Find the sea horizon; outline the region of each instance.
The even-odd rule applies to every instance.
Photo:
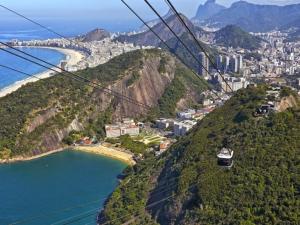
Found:
[[[112,33],[121,33],[136,30],[141,27],[140,23],[136,21],[132,21],[124,26],[124,23],[115,23],[107,22],[109,23],[94,22],[92,23],[89,21],[79,24],[79,25],[74,22],[70,22],[70,21],[63,23],[60,22],[58,23],[51,21],[46,21],[42,24],[62,35],[69,38],[78,36],[83,35],[92,30],[99,28],[104,29]],[[42,40],[56,38],[61,38],[57,36],[57,35],[35,25],[32,25],[25,22],[8,22],[8,24],[1,24],[0,27],[1,31],[0,36],[0,41],[9,41],[17,39],[25,41],[30,40]]]

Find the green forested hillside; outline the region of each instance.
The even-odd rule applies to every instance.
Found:
[[[96,96],[102,92],[81,82],[75,81],[66,76],[59,75],[33,83],[28,84],[17,91],[7,96],[0,99],[0,152],[11,152],[11,156],[23,154],[38,154],[44,151],[43,147],[34,149],[34,146],[44,145],[49,143],[40,143],[45,131],[54,131],[60,128],[66,128],[76,117],[80,121],[84,121],[91,113],[97,110],[95,104],[108,104],[104,102],[96,102]],[[158,57],[160,52],[153,50],[145,52],[141,51],[131,52],[113,59],[107,63],[92,69],[88,69],[78,72],[80,76],[85,77],[95,82],[105,86],[124,76],[126,71],[130,69],[132,71],[139,70],[143,63],[143,59],[148,54],[157,54]],[[29,122],[40,115],[43,115],[49,109],[54,109],[56,114],[31,132],[27,130]],[[103,124],[103,115],[99,112],[94,116],[94,120],[88,121],[88,127],[97,127],[98,130],[103,128],[97,126]]]
[[[113,121],[113,115],[118,116],[116,108],[122,103],[119,98],[104,94],[100,88],[94,88],[83,82],[75,81],[66,76],[58,75],[50,78],[26,85],[15,92],[0,99],[0,159],[6,159],[17,156],[28,156],[35,155],[52,150],[65,147],[64,143],[73,143],[73,137],[95,136],[99,139],[105,137],[104,125]],[[183,97],[187,90],[193,90],[200,95],[205,88],[205,82],[198,79],[166,52],[156,49],[140,50],[124,54],[115,58],[103,65],[77,72],[81,76],[86,78],[105,87],[120,82],[129,96],[140,96],[145,89],[141,87],[151,88],[151,95],[143,97],[143,102],[159,102],[158,107],[162,110],[164,115],[173,115],[178,101]],[[135,105],[128,104],[136,117],[145,116],[145,112]],[[155,112],[154,117],[161,116]],[[147,69],[151,67],[151,74]],[[155,84],[157,79],[160,84]],[[152,87],[146,82],[151,82]],[[156,108],[156,103],[152,106]],[[177,89],[178,85],[182,88]]]
[[[192,130],[188,136],[181,139],[164,155],[157,159],[151,157],[127,171],[128,175],[111,196],[101,216],[110,224],[121,224],[129,220],[133,224],[234,224],[299,224],[300,220],[299,206],[300,202],[299,196],[300,184],[299,174],[300,170],[300,113],[299,108],[293,108],[281,113],[272,114],[265,118],[253,118],[252,113],[265,99],[265,87],[242,89],[220,108],[216,110],[200,122],[196,128]],[[234,167],[229,170],[217,166],[216,154],[224,146],[231,148],[234,152]]]
[[[259,48],[262,41],[262,40],[257,37],[254,36],[243,30],[237,26],[231,25],[229,25],[225,27],[216,32],[215,33],[215,40],[217,44],[222,45],[226,47],[231,47],[236,48],[240,47],[241,48],[252,50]]]

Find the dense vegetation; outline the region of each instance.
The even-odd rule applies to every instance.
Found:
[[[109,224],[121,224],[129,220],[133,224],[295,224],[299,224],[300,220],[299,207],[300,201],[299,197],[300,183],[299,175],[300,149],[300,113],[299,108],[293,108],[281,113],[274,113],[265,118],[254,118],[252,114],[258,106],[264,102],[265,96],[265,87],[242,89],[222,107],[216,110],[200,122],[196,128],[174,145],[172,149],[158,159],[151,158],[132,168],[125,180],[120,185],[110,198],[102,215]],[[234,167],[229,170],[217,166],[216,154],[224,146],[234,150]],[[167,200],[160,202],[159,201],[169,196]]]
[[[244,31],[240,28],[236,26],[232,25],[228,25],[215,33],[215,40],[217,44],[222,45],[226,47],[229,47],[238,48],[238,47],[251,50],[258,49],[262,40]]]
[[[68,76],[58,75],[50,78],[26,85],[15,92],[7,96],[0,99],[0,159],[23,155],[28,156],[39,154],[51,150],[63,147],[67,144],[70,144],[84,136],[95,137],[99,140],[105,136],[104,125],[112,122],[118,115],[115,109],[121,104],[120,99],[104,93],[102,89],[92,87],[86,83],[70,79]],[[185,94],[188,89],[192,90],[200,96],[201,91],[205,89],[205,85],[204,81],[198,79],[179,63],[170,57],[166,52],[156,49],[149,50],[140,50],[128,53],[115,58],[103,65],[77,72],[79,75],[93,81],[93,83],[98,83],[104,87],[114,83],[118,80],[123,81],[128,88],[132,88],[133,84],[140,80],[142,73],[142,69],[146,66],[149,58],[149,63],[153,63],[162,76],[169,76],[165,72],[176,72],[174,81],[167,88],[163,97],[160,101],[159,107],[163,109],[164,115],[173,115],[175,110],[177,101]],[[160,116],[156,112],[153,116]],[[156,59],[160,60],[157,66]],[[144,116],[136,114],[136,117]],[[181,89],[177,89],[180,85]]]
[[[103,122],[103,116],[95,113],[101,105],[109,104],[111,97],[107,97],[107,102],[99,101],[96,96],[100,94],[101,90],[89,86],[80,82],[71,79],[67,76],[60,75],[33,83],[28,84],[17,91],[7,96],[0,99],[0,156],[5,155],[1,158],[7,158],[7,155],[13,156],[23,154],[37,154],[45,150],[41,147],[40,149],[42,135],[53,132],[57,129],[65,128],[75,119],[82,123],[89,123],[87,132],[93,131],[94,134],[101,136],[101,130],[97,130]],[[105,64],[92,69],[88,69],[78,72],[79,76],[86,77],[94,82],[105,86],[125,75],[125,72],[130,69],[133,71],[137,70],[141,67],[144,54],[143,51],[135,51],[122,56],[117,57]],[[34,118],[41,116],[45,116],[50,109],[55,111],[55,115],[49,120],[29,132],[28,126]],[[92,120],[84,121],[91,116]]]

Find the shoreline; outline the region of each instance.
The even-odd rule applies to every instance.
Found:
[[[30,157],[24,156],[20,156],[5,160],[0,160],[0,164],[7,164],[19,162],[24,162],[29,161],[40,158],[53,154],[67,150],[66,148],[61,148],[59,149],[47,152],[33,156],[28,156]]]
[[[75,151],[80,151],[88,153],[93,154],[101,155],[109,158],[121,161],[127,164],[128,165],[135,165],[136,163],[133,159],[133,155],[114,149],[103,146],[99,145],[101,146],[81,146],[61,148],[56,150],[54,150],[40,154],[33,156],[28,156],[30,157],[24,156],[20,156],[5,160],[0,160],[0,165],[3,164],[9,164],[19,162],[24,162],[33,160],[41,158],[50,155],[64,151],[70,150]]]
[[[45,79],[50,77],[54,75],[56,73],[50,70],[46,70],[46,71],[36,74],[31,75],[36,77],[29,77],[22,80],[16,82],[2,89],[0,89],[0,98],[10,94],[16,91],[24,85],[34,82],[38,81],[40,79]],[[67,66],[74,66],[76,65],[85,58],[85,55],[81,52],[70,49],[65,49],[61,48],[51,47],[28,46],[28,48],[43,48],[50,49],[58,51],[62,53],[66,56]],[[60,62],[59,64],[56,66],[60,66]]]
[[[135,165],[136,163],[133,158],[133,153],[132,155],[128,153],[118,150],[100,145],[98,146],[78,146],[71,148],[76,151],[81,151],[94,154],[100,155],[114,159],[121,161],[129,165]]]

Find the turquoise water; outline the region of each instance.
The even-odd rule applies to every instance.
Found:
[[[20,162],[7,165],[0,165],[0,225],[9,224],[16,222],[22,222],[17,224],[43,225],[52,224],[64,224],[64,222],[72,222],[69,224],[96,224],[96,212],[102,207],[105,200],[117,185],[117,176],[127,166],[123,163],[109,158],[82,152],[76,152],[71,150],[54,154],[34,160],[25,162]]]
[[[21,71],[32,75],[46,71],[47,69],[43,67],[34,64],[23,59],[18,58],[4,51],[0,51],[0,64],[8,66]],[[55,65],[59,64],[61,60],[65,59],[67,57],[62,53],[53,49],[35,48],[19,48],[23,51],[37,57],[42,59],[50,63]],[[15,82],[29,78],[28,76],[0,67],[0,89],[1,89],[15,83]],[[16,50],[15,53],[20,54]],[[37,60],[32,60],[35,61]]]

